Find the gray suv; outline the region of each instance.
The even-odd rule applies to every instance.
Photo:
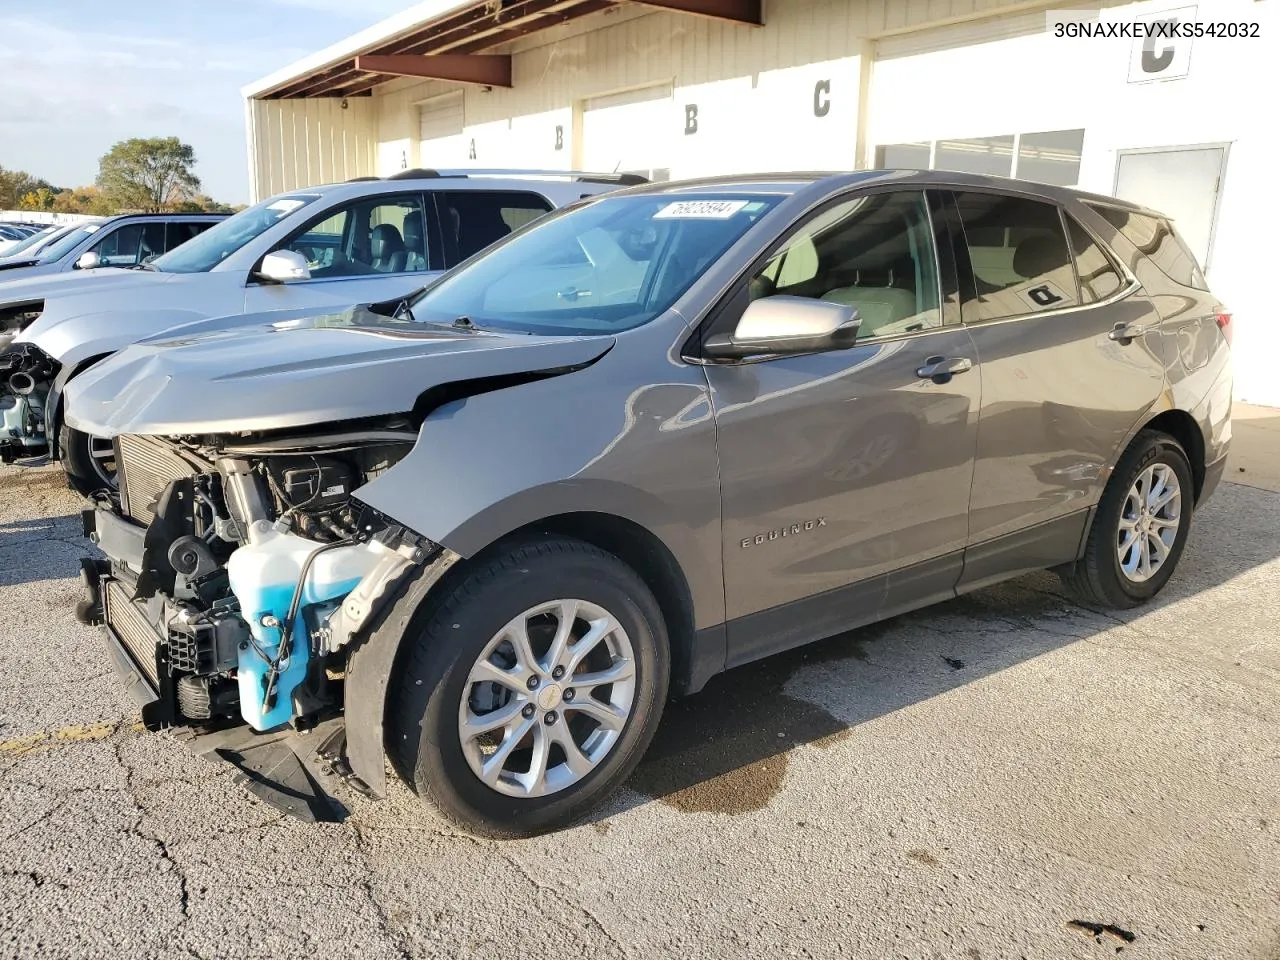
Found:
[[[1052,567],[1093,604],[1122,608],[1149,601],[1174,573],[1196,510],[1220,482],[1230,437],[1229,319],[1169,222],[1156,212],[1062,188],[958,174],[879,171],[825,176],[765,176],[646,186],[592,199],[526,227],[401,304],[255,321],[245,329],[138,343],[77,379],[68,394],[71,424],[114,441],[123,480],[86,518],[107,559],[86,559],[82,620],[105,623],[110,652],[152,727],[191,726],[206,748],[251,770],[252,789],[295,809],[324,780],[382,795],[385,757],[420,796],[475,833],[513,837],[557,827],[582,814],[624,780],[650,742],[669,694],[690,695],[723,670],[1033,570]]]

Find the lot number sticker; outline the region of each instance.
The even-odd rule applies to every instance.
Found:
[[[702,219],[727,220],[749,205],[747,201],[704,201],[681,201],[670,203],[655,213],[654,219]]]

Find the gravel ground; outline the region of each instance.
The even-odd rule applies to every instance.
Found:
[[[629,786],[589,824],[535,841],[492,843],[457,834],[398,785],[383,803],[358,802],[346,823],[310,825],[283,818],[234,784],[232,769],[200,760],[168,736],[140,732],[95,633],[72,620],[82,541],[76,503],[55,472],[0,468],[0,480],[0,798],[0,957],[25,957],[632,957],[778,956],[888,958],[1280,958],[1280,642],[1280,492],[1228,483],[1199,515],[1179,573],[1156,604],[1121,616],[1083,609],[1064,599],[1056,577],[1039,574],[727,674],[697,697],[670,707],[655,746]],[[1256,433],[1246,484],[1280,459],[1280,429]]]

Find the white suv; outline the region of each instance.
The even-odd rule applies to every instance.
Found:
[[[66,381],[99,360],[132,343],[173,327],[211,318],[297,309],[337,308],[407,296],[430,279],[547,212],[586,197],[642,181],[633,175],[600,175],[561,171],[409,170],[386,179],[372,178],[296,190],[268,199],[225,220],[167,254],[133,269],[100,270],[0,284],[0,349],[9,348],[0,358],[0,457],[8,461],[49,452],[61,458],[73,485],[84,491],[113,482],[112,448],[72,432],[60,438],[60,400]]]

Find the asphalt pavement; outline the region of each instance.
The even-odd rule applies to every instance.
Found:
[[[728,673],[693,699],[670,705],[650,756],[608,807],[582,826],[530,841],[492,842],[467,837],[436,818],[398,783],[386,802],[359,801],[343,824],[308,824],[280,815],[237,785],[232,768],[200,759],[168,735],[142,732],[95,632],[74,622],[81,539],[77,503],[55,471],[0,467],[0,896],[0,957],[380,958],[385,957],[620,958],[781,957],[1280,959],[1280,414],[1249,411],[1225,485],[1198,515],[1179,572],[1155,604],[1122,614],[1085,609],[1066,599],[1054,575],[1037,574]]]

